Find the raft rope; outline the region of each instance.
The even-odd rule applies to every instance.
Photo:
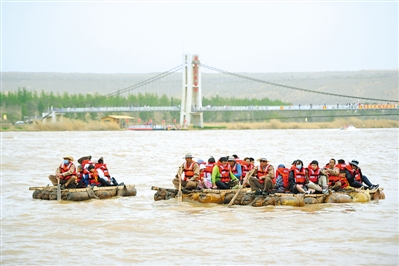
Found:
[[[200,63],[199,64],[199,65],[210,70],[233,76],[244,79],[274,86],[285,88],[312,93],[320,94],[339,97],[348,98],[367,100],[375,101],[390,102],[395,102],[398,100],[392,100],[372,98],[355,96],[346,95],[331,93],[326,92],[322,92],[306,89],[291,86],[270,82],[251,77],[223,70],[213,67]]]

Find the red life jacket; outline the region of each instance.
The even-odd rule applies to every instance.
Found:
[[[276,176],[277,179],[278,175],[281,175],[283,180],[284,187],[285,189],[289,189],[289,183],[288,179],[289,173],[290,170],[287,168],[277,168],[275,176]]]
[[[303,166],[300,170],[296,168],[296,165],[293,165],[290,170],[291,171],[293,171],[294,175],[294,180],[296,184],[305,184],[306,182],[306,176],[305,169]]]
[[[77,172],[76,178],[77,176],[76,181],[78,183],[83,179],[83,171],[81,172]]]
[[[105,177],[110,177],[110,175],[107,167],[106,164],[98,163],[95,164],[95,169],[101,169],[103,172]]]
[[[260,165],[257,168],[257,172],[256,176],[258,179],[260,184],[263,184],[264,183],[264,179],[260,179],[260,177],[267,175],[269,171],[269,169],[271,165],[267,164],[265,168],[266,169],[262,169]]]
[[[353,175],[355,180],[360,183],[362,183],[361,173],[360,168],[354,169],[351,164],[347,164],[345,168]]]
[[[309,164],[308,169],[307,167],[309,180],[313,182],[314,183],[318,183],[318,181],[320,173],[320,169],[318,166],[316,170],[314,170],[311,168],[311,164]]]
[[[222,164],[218,162],[216,165],[219,167],[220,177],[220,181],[225,182],[225,183],[229,182],[231,178],[230,177],[230,173],[231,169],[230,164],[226,163],[227,164]]]
[[[186,181],[194,176],[194,165],[197,164],[196,162],[192,161],[190,165],[187,165],[186,161],[185,163],[184,161],[184,170],[183,168],[184,176],[184,181]]]
[[[212,174],[213,166],[214,168],[215,163],[209,163],[205,164],[206,168],[204,170],[204,172]]]
[[[73,164],[71,161],[68,165],[67,165],[63,163],[62,162],[59,168],[60,168],[60,173],[62,174],[69,171]],[[61,179],[66,180],[70,179],[71,177],[76,175],[76,166],[72,174],[65,176],[61,177]]]

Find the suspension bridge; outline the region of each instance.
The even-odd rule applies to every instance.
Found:
[[[74,107],[58,108],[52,108],[42,115],[43,119],[51,118],[54,122],[58,114],[74,113],[129,112],[180,112],[180,126],[193,124],[194,126],[203,127],[203,114],[211,112],[266,112],[271,111],[276,112],[329,111],[333,110],[338,111],[360,110],[365,111],[389,111],[398,110],[398,99],[383,99],[379,98],[354,96],[315,90],[266,81],[253,75],[246,75],[230,72],[206,65],[200,62],[198,55],[183,55],[183,64],[131,86],[95,98],[88,101],[77,103]],[[221,90],[217,87],[217,83],[213,80],[207,84],[202,78],[201,68],[235,78],[241,86],[244,81],[252,83],[251,88],[258,87],[252,91],[244,84],[241,90],[245,93],[257,98],[264,96],[265,97],[276,96],[276,90],[282,98],[289,93],[305,93],[311,95],[309,99],[316,99],[315,94],[329,99],[329,101],[342,98],[348,99],[352,103],[342,104],[295,104],[275,106],[213,106],[209,105],[203,106],[202,102],[203,88],[210,89],[214,95],[220,94],[228,97],[230,92]],[[115,107],[94,107],[99,103],[105,99],[138,90],[147,86],[155,86],[164,87],[159,82],[179,73],[181,71],[180,82],[180,86],[175,84],[173,88],[180,87],[181,93],[181,104],[177,106],[137,106]],[[265,88],[265,93],[259,93],[259,87]],[[269,88],[274,87],[274,91]],[[365,104],[365,102],[370,102],[370,104]]]

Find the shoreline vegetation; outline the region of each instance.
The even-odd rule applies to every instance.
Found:
[[[353,117],[347,118],[337,118],[330,122],[285,122],[277,119],[273,119],[261,122],[226,122],[204,123],[204,128],[199,128],[191,126],[187,129],[192,130],[248,130],[271,129],[339,129],[351,125],[358,129],[369,128],[399,128],[399,121],[386,119],[372,120],[373,119],[365,120]],[[112,131],[129,130],[126,128],[120,128],[119,125],[112,123],[104,123],[99,121],[91,120],[86,122],[81,120],[64,118],[62,122],[50,123],[52,122],[43,123],[36,119],[32,124],[16,125],[12,125],[8,123],[2,123],[1,128],[1,132],[8,131],[25,131],[29,132],[42,131]]]

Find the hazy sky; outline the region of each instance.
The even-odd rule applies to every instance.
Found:
[[[294,72],[317,71],[347,71],[367,69],[398,69],[398,2],[210,2],[128,2],[67,2],[1,1],[1,34],[1,71],[51,72],[110,73],[142,73],[166,71],[181,64],[183,53],[198,53],[202,63],[231,72]]]

